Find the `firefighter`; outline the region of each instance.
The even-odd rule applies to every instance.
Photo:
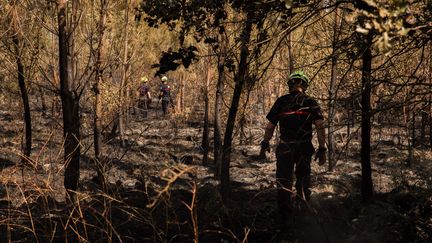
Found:
[[[148,109],[150,108],[151,100],[151,96],[150,89],[148,85],[148,78],[144,76],[144,77],[141,78],[141,82],[139,87],[138,90],[138,107],[140,111],[142,111],[143,116],[144,118],[147,117]]]
[[[161,79],[161,85],[159,91],[159,100],[162,101],[162,110],[164,115],[166,115],[169,113],[168,109],[170,105],[173,109],[174,107],[173,100],[171,94],[171,89],[169,85],[167,84],[168,80],[169,79],[165,76],[164,75]]]
[[[276,149],[277,167],[276,171],[277,193],[277,199],[281,222],[284,222],[292,216],[293,208],[292,196],[305,207],[310,198],[310,187],[311,165],[312,156],[315,150],[312,144],[313,124],[317,131],[317,135],[319,146],[316,153],[316,159],[319,159],[318,165],[324,165],[326,161],[326,153],[324,119],[320,108],[316,100],[305,94],[310,81],[303,71],[295,71],[289,77],[287,82],[289,89],[289,93],[278,98],[267,115],[268,122],[265,129],[264,137],[261,143],[260,157],[265,158],[267,152],[269,152],[269,142],[272,137],[276,126],[279,124],[280,132],[280,141]],[[294,172],[296,179],[295,185],[296,193],[292,194],[293,176]]]

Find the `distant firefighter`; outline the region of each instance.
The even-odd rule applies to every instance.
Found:
[[[174,106],[173,100],[171,96],[171,89],[169,85],[167,84],[168,80],[169,79],[165,76],[164,75],[161,79],[161,84],[159,92],[159,100],[163,101],[162,102],[162,110],[164,115],[166,115],[169,113],[168,109],[171,104],[172,109]]]
[[[147,117],[148,110],[150,107],[151,102],[151,98],[150,89],[148,85],[148,78],[144,76],[144,77],[141,78],[141,82],[139,87],[138,90],[138,107],[141,112],[140,113],[142,112],[143,116],[143,117]]]

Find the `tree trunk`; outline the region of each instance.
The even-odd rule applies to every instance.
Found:
[[[412,114],[411,127],[411,136],[412,146],[414,149],[417,145],[416,140],[416,112],[414,107]]]
[[[184,101],[184,74],[181,74],[179,80],[179,90],[178,99],[176,99],[176,102],[177,110],[179,113],[183,113]]]
[[[16,19],[12,19],[13,32],[12,39],[15,48],[16,61],[18,76],[18,82],[21,94],[24,110],[25,135],[23,147],[23,155],[21,159],[21,164],[26,163],[31,154],[32,144],[32,129],[30,108],[28,94],[26,86],[25,77],[25,69],[21,58],[20,37],[19,35],[20,31],[16,22]],[[14,14],[14,18],[18,18],[18,12],[16,11],[16,7],[17,2],[13,0]]]
[[[125,108],[123,105],[125,102],[127,98],[127,93],[125,89],[126,85],[126,78],[128,66],[128,34],[129,12],[129,0],[125,0],[125,16],[124,37],[124,41],[123,66],[122,77],[120,87],[120,92],[119,96],[120,100],[119,123],[119,129],[121,144],[124,148],[126,144],[124,140],[125,120]]]
[[[338,54],[337,46],[339,31],[339,21],[338,10],[336,7],[333,29],[333,39],[332,44],[333,50],[331,62],[331,77],[329,86],[328,115],[328,160],[329,164],[328,170],[332,171],[334,166],[336,165],[335,156],[334,132],[335,132],[334,124],[335,108],[336,88],[338,64],[337,62]]]
[[[64,181],[64,185],[67,192],[67,198],[73,202],[76,202],[76,194],[74,193],[77,189],[80,171],[80,134],[79,130],[80,126],[79,122],[79,97],[76,92],[73,91],[71,83],[69,79],[70,67],[68,64],[69,36],[72,33],[67,33],[66,24],[67,13],[66,15],[67,0],[58,0],[58,7],[57,12],[58,16],[59,54],[59,65],[60,87],[60,96],[62,104],[64,140],[64,160],[65,164]]]
[[[208,61],[207,67],[206,83],[204,89],[205,106],[204,115],[204,119],[203,138],[202,142],[203,154],[203,165],[204,165],[208,164],[209,144],[209,87],[212,76],[211,61],[209,56]]]
[[[420,146],[423,147],[426,145],[426,125],[428,121],[428,115],[425,109],[422,109],[421,112],[421,123],[420,140]]]
[[[100,90],[100,84],[103,79],[102,58],[104,46],[104,37],[106,21],[107,7],[107,0],[101,0],[100,3],[99,21],[98,28],[98,44],[96,52],[95,69],[95,81],[93,90],[95,95],[95,102],[94,125],[94,144],[95,160],[97,171],[98,178],[100,185],[105,192],[105,166],[104,162],[101,157],[101,147],[102,141],[101,134],[102,126],[101,122],[102,108],[102,100]]]
[[[221,119],[220,114],[223,100],[223,96],[225,76],[225,62],[227,53],[226,48],[227,41],[224,35],[220,35],[221,39],[220,52],[218,59],[218,78],[216,88],[215,102],[214,113],[214,175],[217,180],[220,176],[220,173],[222,157],[222,130]]]
[[[253,10],[249,10],[244,28],[241,35],[241,42],[240,61],[238,69],[234,79],[235,81],[235,86],[232,99],[231,104],[229,111],[227,123],[225,131],[222,154],[221,175],[221,194],[223,198],[226,198],[230,190],[230,156],[231,154],[233,134],[236,117],[243,88],[247,74],[248,68],[248,62],[247,62],[249,54],[248,45],[249,45],[252,28]]]
[[[42,115],[45,116],[47,112],[47,107],[44,93],[41,87],[38,87],[39,95],[41,103]]]
[[[362,197],[364,201],[368,201],[372,197],[373,193],[373,188],[370,153],[371,131],[371,94],[372,86],[371,88],[372,56],[371,46],[372,44],[372,34],[369,33],[366,38],[366,48],[362,56],[362,60],[363,64],[362,69],[362,115],[361,134],[362,138],[361,147],[361,156],[362,174],[362,178],[361,187]]]
[[[289,68],[289,73],[291,74],[294,70],[294,63],[295,63],[293,54],[292,53],[292,45],[291,34],[290,32],[287,36],[288,52]]]

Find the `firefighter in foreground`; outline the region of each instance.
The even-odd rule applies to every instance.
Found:
[[[141,83],[138,90],[138,106],[140,113],[139,111],[139,115],[142,111],[143,117],[147,117],[148,110],[150,107],[151,102],[151,98],[150,89],[148,85],[148,78],[144,76],[144,77],[141,78]]]
[[[162,110],[164,115],[167,115],[169,106],[171,106],[174,110],[173,98],[172,100],[171,93],[171,89],[169,85],[167,84],[168,78],[165,76],[164,75],[161,79],[161,81],[162,83],[160,87],[159,100],[163,101],[162,102]]]
[[[315,125],[319,144],[315,158],[319,160],[318,165],[324,165],[326,161],[325,132],[323,117],[322,113],[318,104],[314,99],[305,94],[305,92],[309,85],[309,78],[301,71],[296,71],[291,74],[288,81],[289,90],[289,94],[279,97],[267,115],[268,122],[265,129],[264,139],[261,143],[260,157],[265,158],[265,153],[269,151],[269,142],[273,135],[276,125],[279,124],[280,128],[280,141],[276,150],[277,166],[276,175],[277,189],[277,199],[280,215],[280,222],[285,226],[286,221],[290,218],[293,208],[292,195],[296,195],[295,197],[301,205],[306,206],[306,202],[310,200],[310,190],[311,158],[315,151],[311,141],[313,133],[312,125]],[[295,186],[296,194],[292,194],[293,174],[295,170],[296,181]]]

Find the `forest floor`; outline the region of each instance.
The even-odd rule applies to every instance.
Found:
[[[152,111],[147,119],[131,114],[123,148],[118,138],[106,142],[103,153],[106,157],[108,189],[103,193],[95,182],[96,170],[92,160],[91,127],[83,127],[83,142],[79,196],[80,202],[78,219],[71,224],[70,215],[61,210],[65,205],[62,173],[64,168],[62,160],[62,133],[59,115],[43,116],[34,112],[33,146],[32,157],[26,166],[19,165],[22,123],[17,121],[11,111],[0,111],[0,241],[22,242],[47,241],[64,242],[73,223],[81,234],[80,241],[101,242],[112,240],[116,242],[193,242],[194,238],[202,242],[432,242],[432,153],[425,150],[415,149],[410,168],[406,164],[408,153],[406,148],[396,146],[390,141],[375,141],[372,152],[372,169],[375,194],[370,202],[362,203],[360,195],[361,167],[358,141],[352,140],[349,148],[337,150],[337,165],[332,173],[313,162],[312,198],[306,212],[296,212],[293,217],[293,227],[289,230],[280,230],[277,219],[275,172],[275,157],[272,153],[265,162],[254,160],[253,156],[258,154],[262,131],[257,125],[246,128],[248,136],[244,145],[236,145],[232,153],[231,171],[232,189],[229,199],[223,202],[218,193],[218,181],[214,179],[212,156],[207,164],[203,166],[201,146],[202,128],[201,123],[175,117],[159,119]],[[90,121],[91,117],[84,114],[83,121]]]

